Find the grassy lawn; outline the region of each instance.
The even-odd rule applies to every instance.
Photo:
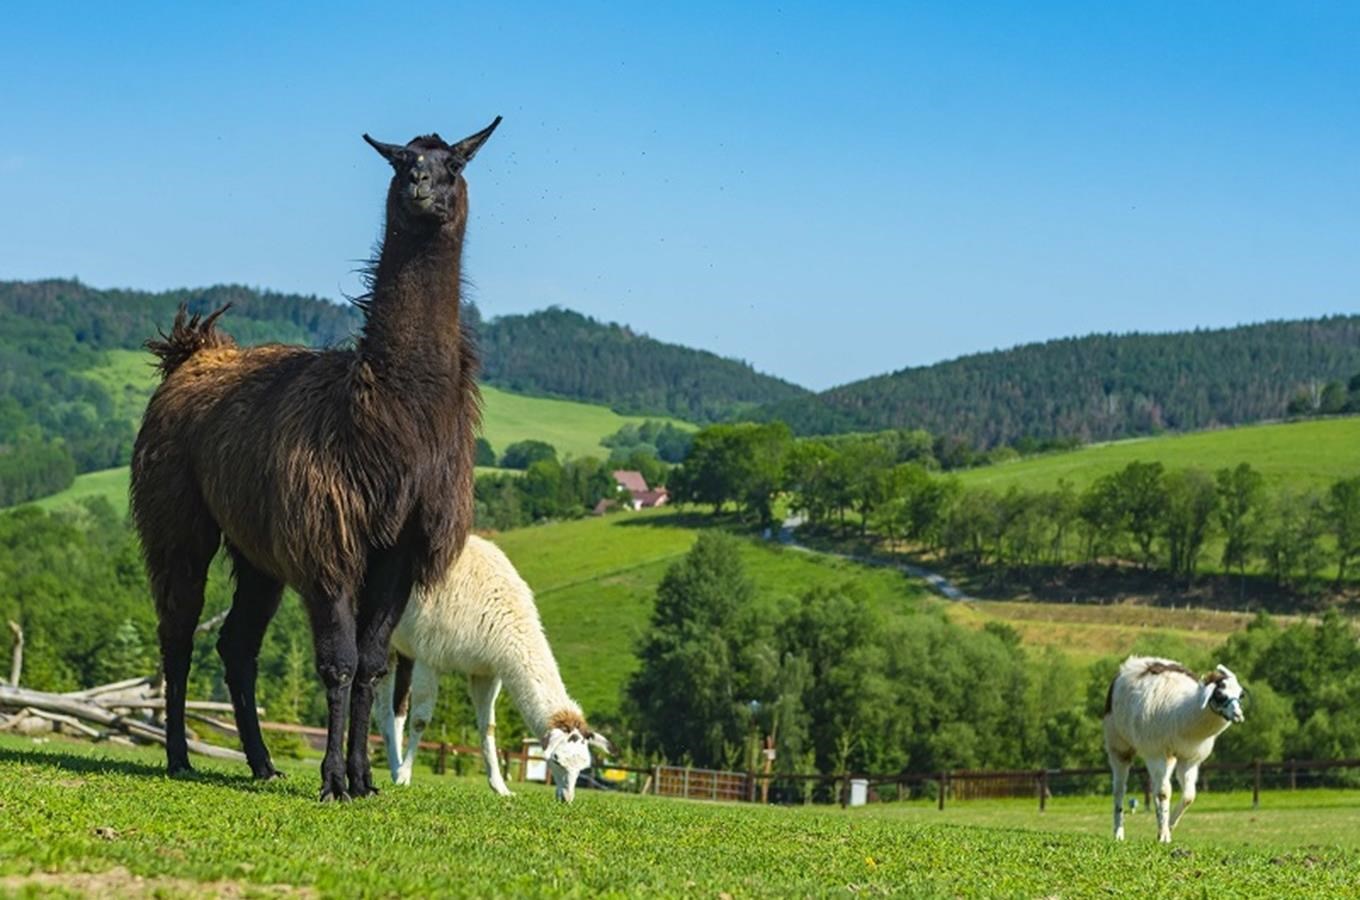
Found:
[[[959,472],[962,482],[970,486],[985,486],[1003,490],[1013,485],[1028,489],[1050,489],[1063,477],[1080,489],[1102,475],[1120,469],[1132,461],[1161,462],[1168,468],[1200,467],[1210,471],[1247,462],[1264,475],[1269,486],[1313,487],[1324,488],[1338,478],[1360,475],[1360,417],[1352,416],[1290,423],[1260,425],[1096,444],[1071,451],[1027,458],[1003,464]]]
[[[1175,842],[1193,848],[1218,846],[1300,848],[1341,847],[1360,852],[1360,790],[1262,790],[1260,809],[1251,809],[1251,790],[1220,792],[1200,790],[1195,804],[1175,830]],[[875,814],[907,823],[937,823],[1088,835],[1107,838],[1111,830],[1110,802],[1106,797],[1084,796],[1050,798],[1043,813],[1038,812],[1036,800],[1026,799],[950,802],[942,812],[933,803],[915,802],[874,806]],[[1130,842],[1136,843],[1154,840],[1156,832],[1155,814],[1140,807],[1140,811],[1126,816],[1126,833]]]
[[[493,536],[535,590],[539,609],[569,690],[585,705],[587,713],[612,714],[618,710],[620,687],[636,667],[635,647],[647,627],[657,587],[668,566],[680,558],[696,540],[702,520],[670,509],[558,523],[511,531]],[[924,589],[897,572],[797,552],[751,540],[743,544],[742,556],[759,596],[772,600],[795,599],[812,587],[853,581],[864,591],[869,602],[887,612],[920,607]]]
[[[975,823],[962,811],[943,814],[910,805],[858,809],[780,808],[689,802],[584,791],[570,808],[557,805],[543,787],[521,785],[516,798],[500,799],[475,780],[420,774],[413,787],[342,807],[315,803],[317,772],[304,764],[285,765],[287,780],[256,786],[235,767],[202,761],[194,779],[167,780],[158,751],[123,751],[54,739],[45,743],[0,736],[0,895],[274,896],[298,892],[322,896],[638,896],[806,896],[902,893],[917,896],[1281,896],[1355,896],[1360,890],[1360,858],[1353,835],[1339,838],[1358,808],[1324,802],[1282,810],[1212,810],[1210,799],[1189,815],[1183,842],[1169,849],[1153,843],[1142,814],[1130,821],[1133,839],[1121,846],[1098,834],[1104,822],[1096,800],[1070,813],[974,809]],[[1329,841],[1300,840],[1295,827],[1308,820],[1334,831]]]

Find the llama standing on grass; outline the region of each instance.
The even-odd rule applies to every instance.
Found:
[[[1242,687],[1233,673],[1222,664],[1202,679],[1185,667],[1169,660],[1132,656],[1123,663],[1108,692],[1104,717],[1105,744],[1113,773],[1114,839],[1124,840],[1123,807],[1129,771],[1135,754],[1145,759],[1154,795],[1159,842],[1170,843],[1172,830],[1195,798],[1199,766],[1212,752],[1216,737],[1232,723],[1243,722]],[[1183,793],[1174,815],[1169,815],[1172,767]]]
[[[539,619],[532,592],[502,551],[493,544],[473,534],[443,580],[417,589],[391,638],[398,655],[397,671],[388,674],[379,689],[375,712],[384,741],[394,783],[409,784],[420,738],[434,709],[440,673],[452,671],[467,673],[490,787],[498,794],[510,796],[500,770],[495,743],[494,705],[503,681],[528,726],[540,737],[560,800],[571,802],[578,774],[590,765],[589,746],[613,754],[609,740],[588,728],[579,705],[568,696]],[[403,756],[403,730],[409,720],[410,732]]]
[[[374,687],[386,669],[389,638],[415,583],[433,582],[446,571],[463,545],[472,520],[474,443],[480,415],[475,353],[460,323],[460,259],[468,207],[463,169],[498,124],[493,125],[451,146],[434,134],[397,146],[366,139],[396,170],[387,194],[385,235],[373,270],[362,335],[354,349],[319,351],[278,344],[243,350],[213,327],[222,309],[203,319],[178,314],[170,333],[148,343],[164,378],[146,409],[132,457],[131,502],[156,603],[166,688],[167,764],[171,774],[190,769],[185,739],[184,704],[193,633],[201,612],[207,568],[222,543],[234,566],[236,590],[218,642],[243,748],[256,778],[277,777],[261,735],[254,699],[261,640],[286,584],[300,592],[312,625],[317,668],[327,693],[328,729],[320,799],[344,800],[373,793],[366,740]],[[343,753],[347,712],[349,746]]]

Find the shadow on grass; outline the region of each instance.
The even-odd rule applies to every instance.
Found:
[[[112,774],[161,779],[170,778],[162,765],[114,757],[83,754],[48,748],[25,750],[0,747],[0,764],[11,763],[56,767],[66,772],[88,775]],[[256,781],[248,775],[235,776],[213,771],[195,770],[175,776],[173,780],[229,787],[250,792],[266,791],[265,783]]]

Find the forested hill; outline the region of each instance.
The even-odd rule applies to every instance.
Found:
[[[604,323],[568,310],[553,308],[527,315],[501,316],[483,325],[480,333],[485,378],[489,383],[518,392],[552,395],[608,405],[623,413],[663,413],[698,422],[739,415],[757,406],[811,395],[805,389],[758,372],[744,363],[634,333],[625,326]]]
[[[71,279],[31,282],[0,282],[0,506],[40,497],[66,487],[77,473],[126,464],[145,395],[149,356],[108,351],[139,350],[146,339],[168,325],[181,302],[193,312],[206,313],[230,301],[233,307],[222,325],[242,345],[278,341],[324,347],[345,342],[359,329],[362,315],[353,307],[312,297],[278,294],[233,285],[155,293],[91,288]],[[671,415],[701,422],[806,393],[802,389],[757,373],[745,364],[632,334],[626,329],[557,309],[483,322],[470,304],[465,314],[479,326],[487,382],[513,390],[598,403],[629,413]]]
[[[1291,404],[1316,407],[1325,384],[1345,381],[1360,371],[1360,316],[1338,316],[1314,320],[1280,321],[1222,329],[1159,334],[1096,335],[1038,343],[976,355],[863,380],[808,397],[767,406],[756,415],[763,420],[784,420],[802,435],[915,427],[989,447],[1026,438],[1076,437],[1084,441],[1107,440],[1168,430],[1189,430],[1254,422],[1284,416]]]

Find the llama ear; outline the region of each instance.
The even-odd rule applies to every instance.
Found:
[[[1201,686],[1201,709],[1207,709],[1216,689],[1215,684],[1211,682]]]
[[[384,143],[372,138],[366,132],[361,137],[391,164],[396,167],[406,154],[405,146],[400,145]]]
[[[618,755],[616,747],[602,734],[597,732],[591,734],[588,740],[589,745],[595,748],[608,757],[614,757]]]
[[[1236,677],[1234,673],[1225,666],[1219,663],[1216,667],[1216,671],[1226,677],[1235,679]]]
[[[449,151],[462,165],[466,165],[473,157],[494,131],[502,120],[502,116],[497,116],[488,127],[450,146]]]

